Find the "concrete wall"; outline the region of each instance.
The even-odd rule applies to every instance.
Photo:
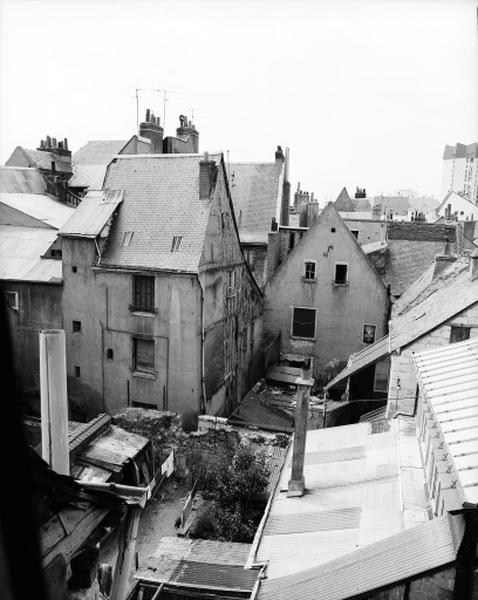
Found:
[[[451,326],[466,326],[471,327],[470,338],[478,338],[478,303],[457,315],[441,326],[401,350],[400,354],[393,353],[391,357],[391,364],[389,386],[387,415],[392,416],[396,411],[411,412],[414,406],[417,383],[412,357],[412,353],[431,349],[449,344]]]
[[[376,340],[385,334],[387,307],[387,293],[384,285],[333,207],[329,205],[321,214],[318,224],[311,228],[289,254],[265,288],[266,301],[264,316],[265,332],[273,335],[281,331],[281,351],[314,357],[315,369],[314,377],[320,379],[328,373],[326,367],[333,361],[347,361],[350,354],[365,347],[362,337],[364,323],[376,325]],[[295,339],[291,336],[292,311],[293,307],[317,308],[315,340]],[[348,263],[348,284],[344,286],[334,286],[335,263]],[[303,280],[305,260],[316,260],[317,281],[311,282]]]
[[[386,239],[387,225],[387,221],[373,220],[363,220],[347,218],[343,220],[350,231],[359,231],[357,240],[360,245],[364,245]]]
[[[63,288],[61,284],[45,284],[25,282],[2,281],[2,291],[12,291],[18,293],[19,310],[14,310],[7,306],[6,311],[11,336],[16,378],[20,393],[24,398],[31,399],[31,406],[35,412],[39,411],[39,333],[41,329],[58,328],[63,328],[61,301]]]

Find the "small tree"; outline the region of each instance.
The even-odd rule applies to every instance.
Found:
[[[226,457],[218,456],[208,460],[203,460],[195,469],[198,482],[198,488],[202,493],[204,498],[210,502],[207,513],[207,522],[202,533],[206,537],[229,541],[251,542],[258,525],[267,501],[267,493],[269,470],[263,453],[254,451],[252,447],[241,444],[229,465]]]

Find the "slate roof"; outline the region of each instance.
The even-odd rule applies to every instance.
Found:
[[[61,227],[73,213],[75,209],[46,195],[39,194],[19,193],[0,193],[0,203],[26,214],[51,227],[57,229]]]
[[[202,253],[211,205],[210,201],[199,199],[199,163],[204,157],[198,154],[186,155],[168,155],[118,156],[108,169],[105,184],[107,189],[124,190],[123,202],[117,216],[113,221],[108,240],[101,262],[102,266],[160,269],[188,272],[197,272]],[[173,235],[182,237],[178,251],[171,252]],[[209,155],[219,165],[222,155]],[[127,232],[133,232],[129,245],[123,245],[128,236]]]
[[[370,202],[369,198],[358,198],[356,199],[351,199],[351,201],[353,205],[355,211],[362,212],[368,212],[372,211],[372,206]]]
[[[110,141],[97,140],[90,141],[73,154],[72,160],[73,164],[73,175],[69,182],[69,187],[86,187],[92,190],[98,190],[102,189],[106,168],[116,154],[118,154],[128,141],[126,140],[116,140]]]
[[[5,164],[5,166],[24,166],[16,164],[17,158],[30,164],[28,166],[46,170],[51,170],[51,164],[54,160],[56,171],[61,172],[71,173],[72,169],[69,157],[58,155],[53,152],[27,149],[21,146],[17,146],[12,154]]]
[[[355,212],[355,207],[345,187],[341,191],[334,204],[337,211],[346,212]]]
[[[89,237],[96,238],[112,216],[114,212],[122,201],[123,195],[122,191],[117,192],[109,190],[104,191],[96,191],[88,192],[67,222],[60,228],[59,234],[70,237]]]
[[[46,191],[46,184],[40,172],[36,168],[20,167],[16,167],[0,166],[0,193],[15,193],[44,194]]]
[[[62,261],[55,259],[45,259],[41,257],[56,239],[57,231],[53,229],[38,227],[24,227],[5,225],[0,225],[0,279],[5,280],[32,281],[51,283],[62,283]]]
[[[241,242],[267,243],[273,216],[279,222],[280,205],[282,198],[282,191],[281,187],[283,168],[283,163],[230,163],[228,169],[231,194]]]

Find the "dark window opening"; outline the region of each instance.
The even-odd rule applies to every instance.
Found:
[[[314,262],[305,262],[305,279],[308,280],[315,280],[316,276],[316,263]]]
[[[106,358],[109,360],[113,360],[114,356],[113,350],[110,347],[106,352]]]
[[[289,236],[289,250],[291,250],[294,248],[295,242],[295,237],[294,233],[290,233]]]
[[[456,326],[451,326],[450,337],[450,343],[454,343],[464,341],[469,339],[470,335],[470,327]]]
[[[134,401],[132,403],[133,408],[134,407],[146,409],[151,409],[155,410],[157,409],[157,405],[150,404]]]
[[[154,372],[155,362],[154,340],[149,340],[137,338],[133,338],[133,371],[140,372],[150,373]]]
[[[336,228],[334,227],[332,227],[331,230],[332,233],[335,233],[336,232]]]
[[[315,338],[316,314],[316,309],[300,308],[294,308],[293,310],[292,337]]]
[[[182,239],[182,236],[173,236],[172,241],[171,252],[178,251],[180,247]]]
[[[134,276],[133,287],[133,304],[132,309],[136,311],[155,312],[154,303],[154,286],[155,278],[151,276]]]
[[[364,343],[368,343],[370,344],[375,342],[376,329],[376,325],[364,324],[363,327],[363,341]]]
[[[75,319],[72,323],[72,331],[75,332],[81,332],[81,322],[79,321],[75,321]]]
[[[359,231],[357,230],[351,230],[352,235],[358,240],[359,235]]]
[[[343,265],[339,264],[335,266],[335,283],[338,284],[346,284],[347,282],[347,265]]]
[[[73,273],[77,273],[77,266],[72,266],[72,271]]]
[[[79,378],[80,376],[80,368],[79,366],[75,366],[74,368],[75,372],[75,377]]]
[[[52,249],[51,252],[51,257],[54,258],[62,258],[62,250],[58,249]]]

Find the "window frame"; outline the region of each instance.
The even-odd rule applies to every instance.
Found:
[[[466,341],[470,339],[471,331],[471,326],[461,325],[455,325],[451,324],[450,327],[450,331],[449,342],[450,344],[454,343],[458,343],[464,341]],[[455,332],[460,330],[464,331],[467,330],[468,336],[460,339],[452,340],[453,334]]]
[[[349,283],[349,278],[348,263],[342,262],[335,262],[334,267],[334,277],[333,284],[336,286],[347,286]],[[345,280],[343,281],[337,281],[337,267],[341,266],[339,267],[345,267],[346,270],[345,275]]]
[[[132,346],[131,350],[132,362],[132,370],[133,374],[147,375],[154,376],[156,373],[155,366],[156,368],[156,347],[154,338],[145,337],[137,336],[132,336]],[[152,343],[153,354],[152,367],[146,367],[138,364],[138,343]]]
[[[313,307],[295,306],[291,306],[291,314],[290,333],[290,337],[294,339],[299,339],[309,341],[315,341],[317,334],[317,308]],[[294,314],[296,309],[303,310],[307,310],[314,311],[314,332],[312,337],[305,336],[301,335],[294,335]]]
[[[82,322],[78,320],[72,320],[72,333],[81,333],[82,329]]]
[[[369,344],[374,344],[377,339],[376,333],[377,331],[377,325],[375,324],[368,323],[364,323],[362,327],[362,343]],[[365,338],[365,327],[373,327],[374,329],[374,337],[373,341],[366,341]]]
[[[155,281],[156,279],[154,275],[133,275],[132,294],[132,303],[130,307],[131,312],[143,313],[153,315],[158,312],[155,306]],[[144,282],[149,281],[149,285],[151,286],[151,290],[142,291],[137,288],[140,279]],[[149,301],[144,300],[148,300],[148,296],[150,296]]]
[[[304,263],[303,279],[307,282],[316,282],[317,280],[317,261],[315,260],[309,259],[305,259],[303,265]],[[309,265],[313,265],[313,277],[307,277],[307,266]]]

